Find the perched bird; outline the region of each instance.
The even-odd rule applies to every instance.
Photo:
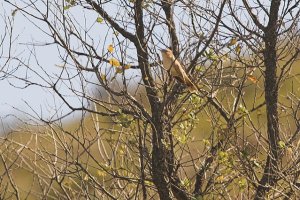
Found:
[[[179,81],[187,86],[189,91],[192,92],[197,92],[198,90],[195,84],[192,83],[192,82],[187,75],[185,71],[180,63],[175,57],[173,53],[170,49],[163,49],[161,50],[163,61],[163,67],[175,78]]]

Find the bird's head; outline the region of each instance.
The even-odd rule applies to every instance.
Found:
[[[168,48],[166,49],[161,49],[162,56],[165,57],[163,56],[169,57],[173,57],[173,55],[172,51]]]

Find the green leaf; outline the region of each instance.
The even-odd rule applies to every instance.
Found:
[[[240,189],[245,189],[247,185],[247,179],[243,178],[242,179],[238,181],[238,186],[239,184]]]
[[[63,10],[67,10],[71,8],[73,6],[69,5],[67,5],[63,7]]]
[[[213,49],[209,49],[209,50],[204,52],[204,56],[213,61],[214,61],[218,60],[218,56],[215,54]]]
[[[77,0],[66,0],[66,2],[73,6],[75,5],[76,1]]]
[[[204,139],[202,140],[204,144],[205,145],[207,146],[210,145],[210,141],[208,139]]]
[[[205,67],[203,66],[199,66],[199,65],[195,67],[195,69],[197,72],[201,72],[205,71]]]
[[[96,22],[101,23],[104,21],[103,18],[99,17],[97,17]]]
[[[285,146],[285,142],[281,141],[279,141],[278,144],[279,148],[283,149],[284,147],[285,149],[286,144]]]
[[[125,128],[131,127],[129,126],[132,124],[133,120],[132,116],[124,114],[125,113],[121,113],[118,117],[117,119],[117,123],[119,123],[119,125]]]
[[[249,112],[246,108],[245,106],[244,108],[244,106],[240,104],[238,108],[238,112],[241,114],[248,114]]]

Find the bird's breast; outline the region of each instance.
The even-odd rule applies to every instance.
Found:
[[[172,59],[165,57],[163,57],[163,67],[167,70],[169,70],[171,67],[174,61],[172,61]]]

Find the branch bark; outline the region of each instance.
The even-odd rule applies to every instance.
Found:
[[[167,24],[170,36],[171,36],[171,40],[172,50],[175,57],[178,58],[179,54],[179,41],[176,33],[176,29],[173,17],[172,8],[172,0],[162,0],[161,2],[163,10],[164,10],[166,17]]]
[[[128,39],[135,44],[139,43],[138,42],[137,39],[135,35],[129,32],[123,28],[111,18],[108,14],[99,4],[92,0],[86,0],[86,2],[92,6],[97,12],[99,14],[115,29],[123,36]]]
[[[267,132],[270,152],[268,154],[263,176],[262,177],[257,188],[255,198],[256,200],[260,199],[264,199],[265,195],[276,183],[277,174],[279,157],[279,151],[278,142],[280,141],[279,130],[278,109],[277,111],[278,97],[278,89],[276,73],[277,71],[277,56],[276,47],[278,34],[277,27],[278,16],[280,4],[280,0],[272,0],[270,10],[269,21],[267,27],[264,32],[265,36],[264,35],[265,48],[264,53],[265,75],[265,98],[266,102],[267,122]]]

